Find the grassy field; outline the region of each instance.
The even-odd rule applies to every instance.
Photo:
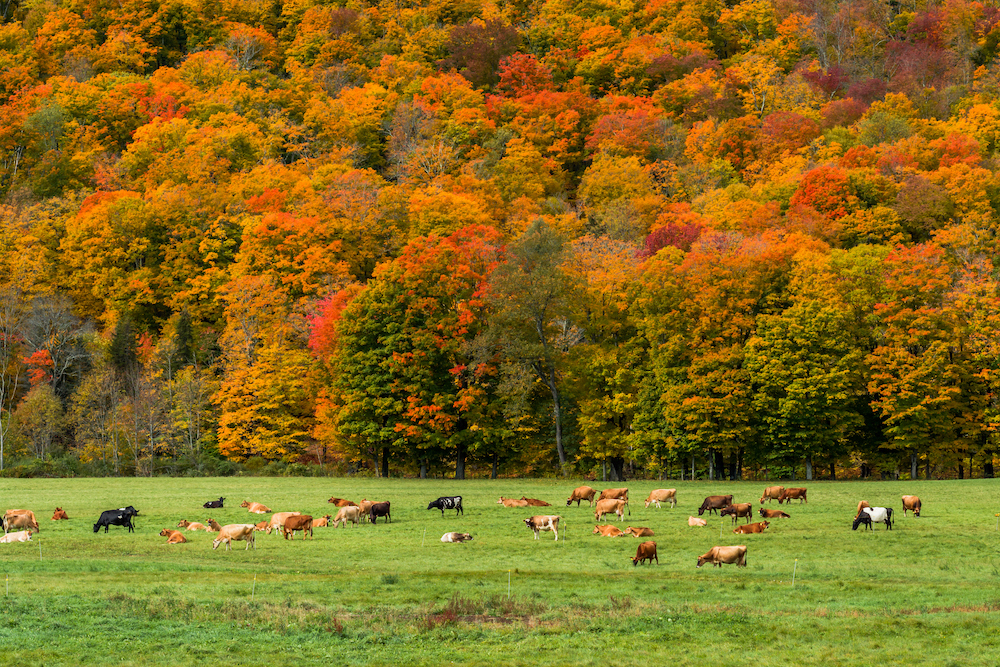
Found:
[[[793,518],[773,521],[766,535],[733,536],[730,520],[711,517],[707,528],[686,525],[705,495],[725,492],[757,506],[764,483],[631,482],[632,513],[625,523],[654,529],[660,564],[634,567],[630,560],[640,539],[595,537],[591,510],[563,505],[576,480],[390,480],[295,478],[220,478],[216,479],[45,479],[0,481],[3,508],[32,508],[43,525],[32,543],[1,545],[0,664],[91,665],[302,664],[403,665],[632,665],[645,663],[684,665],[994,665],[1000,662],[1000,533],[996,529],[1000,482],[985,480],[942,482],[810,482],[808,504],[785,506]],[[315,540],[291,542],[260,534],[255,551],[212,549],[210,533],[188,533],[188,544],[167,545],[157,532],[182,520],[243,523],[259,518],[238,507],[243,499],[260,501],[277,511],[298,510],[318,516],[336,511],[325,500],[331,496],[392,501],[393,524],[317,530]],[[851,531],[851,523],[859,499],[897,509],[895,530]],[[717,544],[747,544],[748,568],[695,568],[696,557]],[[130,504],[140,511],[134,535],[118,527],[94,535],[92,527],[101,511]],[[558,543],[547,532],[536,542],[521,520],[532,513],[558,513],[565,519]],[[642,509],[647,492],[662,486],[677,487],[678,508]],[[465,516],[425,510],[430,499],[451,494],[464,495]],[[495,503],[499,495],[551,501],[553,508],[505,509]],[[921,518],[902,517],[900,495],[918,494],[925,504]],[[455,530],[474,534],[471,544],[441,544],[442,533]],[[206,511],[201,504],[225,495],[226,508]],[[70,521],[49,521],[56,505],[65,508]]]

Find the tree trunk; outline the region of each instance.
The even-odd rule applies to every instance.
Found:
[[[608,459],[610,463],[612,474],[612,480],[618,482],[622,482],[626,481],[624,463],[624,457],[616,456]]]
[[[456,450],[456,461],[455,480],[464,480],[465,478],[466,450],[467,450],[465,443],[458,443]]]
[[[983,478],[988,479],[994,478],[993,452],[989,450],[985,452],[983,467]]]
[[[738,466],[738,452],[734,450],[730,453],[729,470],[729,479],[733,481],[737,480],[738,478],[737,470]]]
[[[911,451],[910,464],[911,462],[911,480],[916,480],[918,477],[918,455],[916,451]]]
[[[928,454],[925,464],[925,479],[930,481],[931,477],[931,466],[930,457]]]
[[[835,461],[831,461],[830,466],[830,479],[832,480],[836,480],[836,463]]]
[[[427,479],[427,459],[422,457],[420,468],[420,479]]]
[[[744,460],[745,448],[741,447],[737,449],[737,459],[736,476],[736,480],[742,480],[742,472],[744,465]]]
[[[381,454],[381,478],[388,478],[389,472],[389,446],[383,446]]]
[[[957,469],[958,467],[958,479],[964,479],[964,467],[962,463],[959,463]]]
[[[696,476],[695,457],[696,456],[692,455],[691,472],[691,481],[695,481]]]
[[[494,452],[493,456],[491,472],[491,479],[497,479],[498,475],[498,465],[499,453]]]
[[[724,457],[722,452],[718,450],[714,452],[715,460],[715,469],[718,476],[720,480],[725,480],[726,476],[726,469],[725,464]]]
[[[547,381],[553,398],[553,413],[555,425],[556,443],[561,475],[566,476],[566,457],[562,440],[561,409],[561,403],[560,394],[556,382],[554,369],[550,369],[548,373],[548,377]]]
[[[708,475],[710,482],[715,480],[715,451],[710,449],[708,455]]]
[[[813,477],[813,469],[812,462],[811,458],[807,458],[805,462],[806,478],[807,481],[812,481]]]

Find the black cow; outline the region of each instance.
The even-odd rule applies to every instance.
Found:
[[[386,517],[387,521],[391,523],[390,506],[390,501],[384,501],[386,502],[373,503],[369,511],[369,517],[372,524],[377,523],[377,518],[381,516]]]
[[[106,534],[110,525],[124,526],[128,528],[128,532],[134,532],[134,527],[132,523],[132,517],[138,515],[138,511],[131,505],[126,507],[102,512],[98,521],[94,526],[94,532],[97,533],[102,525],[105,529]]]
[[[223,504],[224,498],[220,497],[218,501],[210,501],[203,504],[203,508],[223,508]]]
[[[440,509],[443,517],[445,509],[452,509],[456,510],[456,517],[461,512],[464,516],[464,510],[462,506],[462,496],[453,496],[451,497],[440,497],[436,500],[431,502],[427,508],[428,510],[435,509]]]

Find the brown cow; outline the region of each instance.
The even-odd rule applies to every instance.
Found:
[[[661,507],[660,502],[670,502],[671,508],[676,507],[676,489],[658,489],[651,491],[645,502],[644,508],[648,508],[651,503],[655,505],[658,509]]]
[[[647,541],[638,545],[637,551],[635,556],[632,560],[634,566],[641,562],[649,561],[650,563],[655,559],[658,565],[658,561],[656,543],[652,541]]]
[[[558,541],[558,524],[561,517],[557,515],[535,515],[524,519],[526,526],[533,530],[535,540],[539,539],[539,535],[540,531],[552,531],[555,535],[555,541]]]
[[[281,512],[272,514],[269,523],[268,534],[270,534],[273,530],[276,536],[282,534],[282,528],[286,519],[291,516],[297,516],[301,515],[301,512],[296,511],[294,512]]]
[[[269,531],[270,527],[270,521],[261,521],[254,525],[254,530],[256,531],[265,532]]]
[[[613,488],[603,490],[597,498],[597,502],[604,499],[619,499],[624,500],[627,504],[628,500],[628,488]]]
[[[913,511],[916,517],[920,517],[921,503],[919,497],[912,495],[902,496],[902,500],[905,518],[907,510]]]
[[[178,544],[188,542],[181,532],[170,529],[164,529],[158,534],[161,536],[168,537],[167,544]]]
[[[201,530],[208,532],[212,532],[212,529],[199,522],[191,522],[183,518],[177,525],[178,528],[185,528],[190,531]]]
[[[566,502],[567,507],[573,502],[576,501],[579,508],[579,506],[581,501],[586,500],[592,508],[594,502],[594,498],[597,491],[589,486],[582,486],[573,490],[570,497]]]
[[[758,503],[763,504],[766,499],[769,503],[773,499],[777,500],[786,489],[782,486],[770,486],[765,489]]]
[[[707,496],[698,510],[699,516],[702,516],[707,509],[710,514],[714,512],[718,513],[718,511],[732,504],[732,495]]]
[[[807,489],[805,488],[789,488],[784,491],[778,499],[779,505],[786,501],[789,503],[794,499],[799,499],[801,504],[804,502],[808,502],[806,497]]]
[[[252,546],[256,550],[255,539],[255,526],[252,524],[230,524],[220,528],[218,537],[213,540],[213,551],[222,543],[225,542],[227,551],[231,549],[231,540],[246,540],[246,545],[245,550],[247,550]]]
[[[739,526],[732,532],[739,534],[744,534],[763,533],[770,523],[766,521],[756,522],[756,523]]]
[[[221,531],[222,526],[213,518],[211,518],[206,522],[208,527],[207,530],[210,532],[217,532]]]
[[[762,518],[790,518],[790,515],[782,511],[778,510],[772,510],[763,508],[759,508],[759,513]]]
[[[593,530],[592,534],[598,534],[605,537],[619,537],[624,535],[625,533],[618,528],[611,525],[596,525]]]
[[[243,501],[240,506],[244,508],[247,508],[250,513],[262,514],[271,513],[271,509],[260,503],[248,501]]]
[[[500,499],[496,503],[508,508],[517,507],[527,507],[528,505],[527,501],[523,500],[506,498],[500,495]]]
[[[346,506],[340,508],[331,526],[335,528],[339,525],[343,528],[349,520],[351,522],[356,526],[360,523],[361,513],[360,507],[355,505],[356,506]]]
[[[54,512],[52,519],[53,521],[58,520],[68,520],[69,518],[63,509],[59,507],[57,507]]]
[[[636,538],[643,537],[650,537],[654,536],[654,531],[647,527],[634,527],[628,526],[624,532],[631,535]]]
[[[747,548],[744,544],[737,546],[715,546],[708,552],[697,559],[697,567],[701,567],[706,563],[711,563],[715,566],[721,567],[724,564],[735,564],[739,567],[746,567],[746,554]]]
[[[314,519],[312,523],[312,528],[324,527],[328,527],[332,515],[326,515],[318,519]]]
[[[859,501],[855,518],[860,516],[864,508],[870,508],[871,506],[868,501],[864,500]]]
[[[41,532],[33,511],[22,509],[12,509],[7,510],[3,518],[3,525],[5,534],[13,529],[30,529],[36,533]]]
[[[290,539],[294,540],[294,533],[297,531],[302,531],[302,540],[306,540],[306,533],[311,539],[313,536],[313,517],[310,515],[294,515],[286,518],[282,527],[282,532],[286,540]]]
[[[357,506],[357,504],[352,501],[340,498],[332,497],[328,501],[328,503],[333,503],[336,507],[340,507]]]
[[[740,517],[746,517],[748,524],[749,520],[752,516],[752,503],[741,503],[739,504],[733,504],[726,507],[721,510],[720,516],[723,517],[728,515],[732,517],[732,523],[735,524]]]
[[[544,501],[538,499],[528,498],[522,496],[521,500],[524,500],[528,506],[551,506],[551,504]]]
[[[372,524],[377,524],[377,517],[386,517],[386,522],[391,523],[391,505],[389,501],[383,501],[385,502],[373,503],[369,510],[369,518]]]
[[[603,520],[604,516],[609,513],[613,513],[617,515],[620,521],[624,521],[625,508],[628,507],[626,500],[616,499],[605,499],[597,501],[595,511],[595,521],[599,521]]]

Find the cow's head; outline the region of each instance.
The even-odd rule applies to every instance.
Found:
[[[705,557],[698,557],[696,567],[699,568],[703,566],[707,560]]]
[[[866,513],[863,512],[855,518],[852,525],[852,530],[856,530],[858,526],[864,523],[870,525],[871,521],[870,516]]]
[[[769,523],[768,521],[764,521],[763,524],[763,528],[766,529],[769,527]]]
[[[440,502],[436,500],[431,502],[430,502],[427,508],[428,510],[432,509],[439,508]]]
[[[703,506],[698,509],[698,515],[701,516],[703,515],[705,511],[705,507]]]

